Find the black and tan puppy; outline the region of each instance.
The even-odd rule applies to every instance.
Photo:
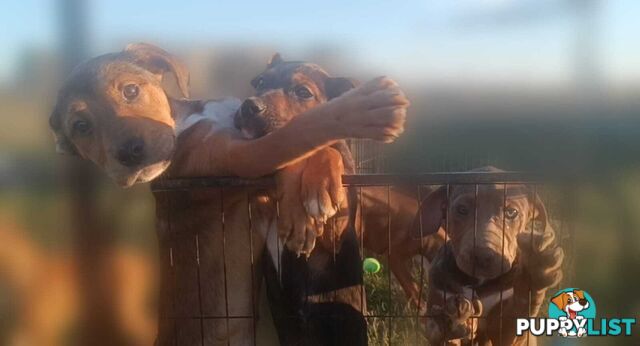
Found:
[[[354,163],[347,145],[342,141],[330,147],[326,147],[303,161],[278,172],[279,189],[287,191],[292,200],[281,200],[280,209],[292,208],[297,210],[289,215],[302,214],[301,220],[307,219],[307,223],[294,225],[287,219],[281,220],[280,229],[283,235],[301,234],[288,239],[298,239],[297,246],[292,247],[295,251],[304,243],[303,252],[312,251],[316,236],[325,250],[332,251],[342,245],[341,236],[347,225],[347,216],[343,215],[329,219],[337,210],[336,205],[341,206],[341,210],[346,211],[348,202],[353,207],[358,207],[355,227],[357,239],[362,239],[364,248],[378,255],[388,255],[390,268],[401,285],[410,301],[417,306],[419,300],[424,300],[424,296],[420,297],[419,287],[410,274],[410,259],[417,255],[425,256],[425,264],[432,260],[440,246],[444,243],[444,233],[427,234],[419,240],[413,237],[412,230],[418,209],[418,199],[404,191],[382,187],[363,188],[360,192],[361,201],[347,201],[342,188],[341,174],[354,174]],[[353,88],[357,84],[353,79],[331,76],[318,65],[299,61],[283,61],[279,54],[275,54],[265,70],[252,81],[257,95],[246,100],[235,118],[236,126],[249,137],[263,136],[286,124],[302,112],[317,106]]]
[[[350,93],[307,111],[268,136],[248,140],[233,125],[233,117],[241,103],[236,99],[211,101],[188,100],[188,70],[173,56],[161,49],[147,44],[133,44],[121,52],[102,55],[77,66],[62,86],[50,122],[59,150],[91,160],[123,187],[150,181],[158,177],[226,176],[255,177],[266,175],[300,161],[337,141],[349,138],[367,138],[390,141],[402,129],[407,102],[396,83],[387,78],[380,78],[364,84]],[[247,190],[230,188],[171,192],[155,191],[157,223],[161,260],[163,267],[158,344],[190,345],[219,342],[240,345],[254,345],[255,310],[259,277],[253,259],[261,259],[267,230],[251,223],[247,216],[250,200]],[[164,74],[174,75],[182,95],[172,98],[162,83]],[[254,228],[258,236],[251,237]],[[204,316],[218,317],[205,320]]]
[[[345,141],[339,141],[333,145],[319,150],[311,156],[281,170],[276,174],[280,198],[280,210],[286,211],[279,219],[279,231],[282,237],[288,240],[287,245],[292,251],[308,254],[313,249],[317,237],[322,235],[324,223],[340,209],[346,207],[345,194],[340,177],[344,173],[351,174],[355,173],[353,160]],[[299,115],[345,93],[355,87],[354,82],[346,78],[330,76],[326,71],[316,64],[297,61],[283,61],[279,54],[275,54],[268,64],[266,70],[252,80],[256,95],[245,100],[235,116],[235,125],[247,138],[259,138],[285,125]],[[389,133],[389,141],[402,132]]]
[[[541,200],[530,187],[518,184],[489,184],[476,186],[472,185],[454,185],[440,188],[426,197],[421,206],[423,233],[428,234],[442,227],[447,231],[448,241],[439,251],[432,264],[429,275],[430,286],[427,307],[430,316],[426,322],[427,336],[433,344],[445,342],[455,344],[473,339],[481,344],[505,345],[526,342],[529,338],[515,336],[515,316],[533,316],[537,314],[547,289],[557,284],[562,277],[561,266],[564,252],[554,241],[555,233],[551,226],[546,210]],[[489,166],[478,171],[495,172],[501,171]]]
[[[354,232],[342,237],[349,219],[346,197],[341,180],[342,173],[355,173],[352,156],[345,142],[340,141],[315,153],[309,157],[277,172],[279,209],[290,215],[298,215],[298,219],[306,222],[297,224],[294,219],[281,218],[278,223],[279,233],[283,239],[290,239],[281,255],[273,244],[278,241],[274,233],[268,241],[271,260],[266,262],[267,287],[274,317],[281,343],[287,345],[362,345],[367,343],[366,323],[363,317],[360,296],[362,280],[358,242]],[[324,103],[355,87],[349,79],[332,77],[317,65],[311,63],[283,61],[277,53],[268,64],[266,70],[252,81],[257,95],[245,100],[235,117],[235,125],[249,138],[264,136],[283,126],[301,113]],[[325,245],[314,248],[317,236]],[[333,238],[339,228],[340,239]],[[307,255],[303,259],[298,256],[302,251]],[[334,216],[341,207],[344,213]]]

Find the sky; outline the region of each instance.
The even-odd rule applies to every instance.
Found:
[[[358,62],[387,74],[414,81],[425,79],[440,81],[473,80],[498,82],[515,80],[534,83],[562,83],[573,78],[576,62],[576,45],[578,34],[588,34],[596,44],[596,64],[609,81],[624,83],[640,81],[640,47],[637,37],[640,32],[640,0],[601,0],[592,33],[583,33],[574,10],[558,5],[572,0],[406,0],[400,1],[378,0],[266,1],[227,1],[87,0],[92,53],[101,53],[118,48],[125,41],[148,41],[160,44],[192,43],[201,44],[231,43],[262,44],[272,45],[285,53],[317,46],[335,46],[349,51]],[[22,0],[6,2],[0,14],[0,25],[6,26],[0,35],[0,81],[10,78],[24,49],[55,49],[58,43],[59,27],[57,0]],[[513,20],[495,25],[495,17],[516,11]]]

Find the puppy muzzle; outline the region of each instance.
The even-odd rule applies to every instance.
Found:
[[[468,275],[483,280],[495,278],[509,271],[512,266],[512,262],[503,254],[492,247],[482,246],[479,245],[475,247],[465,247],[460,253],[456,255],[456,262],[459,268]]]
[[[134,167],[140,165],[143,161],[145,157],[145,144],[143,139],[139,138],[131,138],[119,147],[116,151],[116,158],[123,166],[128,167]]]
[[[265,111],[266,107],[262,101],[256,97],[249,97],[241,104],[240,111],[244,117],[255,117],[261,115]]]
[[[264,136],[268,131],[268,123],[266,113],[267,107],[258,97],[250,97],[244,101],[234,116],[234,125],[237,129],[241,130],[244,136],[249,139],[252,139]]]

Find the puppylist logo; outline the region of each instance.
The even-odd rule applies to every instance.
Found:
[[[548,314],[549,318],[517,318],[516,332],[519,337],[527,332],[537,336],[548,335],[558,335],[569,338],[578,338],[588,336],[629,336],[632,332],[632,328],[636,323],[636,318],[608,318],[596,319],[596,306],[594,300],[586,291],[575,288],[566,288],[557,292],[550,300]]]

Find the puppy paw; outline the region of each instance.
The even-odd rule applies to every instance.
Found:
[[[276,177],[278,202],[278,213],[277,226],[279,235],[289,250],[293,251],[298,255],[305,254],[308,256],[314,248],[316,239],[322,229],[317,227],[313,219],[307,214],[301,196],[301,184],[302,172],[306,163],[300,162],[282,169],[276,173]]]
[[[456,339],[471,338],[475,333],[477,329],[477,322],[474,317],[480,316],[482,313],[482,305],[480,300],[475,299],[472,301],[461,295],[454,295],[447,298],[444,311],[450,322],[449,323],[448,340]]]
[[[344,172],[342,157],[338,151],[329,147],[318,152],[309,158],[302,174],[301,194],[304,206],[307,213],[317,224],[323,224],[331,217],[335,215],[340,208],[345,207],[346,199],[345,189],[342,185],[342,175]]]
[[[522,256],[523,265],[525,273],[529,275],[529,280],[532,290],[543,290],[558,285],[562,278],[562,267],[564,256],[563,249],[556,244],[554,232],[534,232],[522,233],[518,235],[518,245]]]
[[[308,256],[314,248],[316,238],[318,233],[315,229],[315,221],[309,217],[300,199],[285,193],[280,200],[278,207],[278,231],[279,235],[289,250],[295,253],[299,256],[303,254]]]
[[[396,82],[386,77],[379,77],[351,90],[328,103],[329,111],[337,122],[336,129],[342,138],[363,138],[372,139],[389,143],[394,141],[404,130],[404,125],[409,102],[405,95]]]
[[[445,312],[448,317],[453,321],[459,322],[463,322],[471,317],[476,315],[481,314],[481,307],[474,305],[471,300],[468,299],[462,295],[453,295],[446,298]]]

